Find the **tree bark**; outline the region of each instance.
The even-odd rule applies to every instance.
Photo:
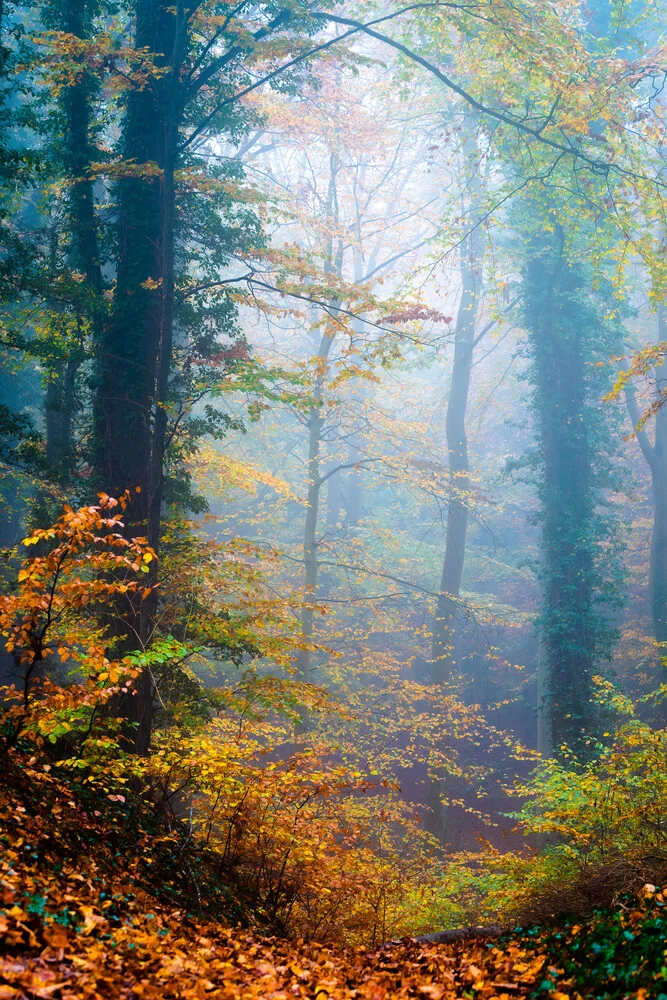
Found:
[[[654,509],[650,552],[649,575],[649,592],[653,637],[658,644],[667,643],[667,404],[660,405],[655,416],[654,440],[652,445],[644,427],[640,427],[641,415],[636,400],[633,386],[628,382],[625,391],[627,409],[643,455],[650,469]],[[658,311],[658,344],[667,339],[667,312],[664,305],[660,305]],[[656,393],[661,396],[665,391],[665,380],[660,378],[656,369]],[[663,702],[661,716],[663,722],[667,722],[667,703]],[[659,682],[664,683],[662,666],[659,670]]]
[[[667,643],[667,407],[663,404],[657,409],[655,421],[655,433],[651,465],[652,483],[655,509],[651,543],[649,583],[654,636],[658,643]],[[667,338],[667,313],[664,305],[660,305],[658,315],[658,338],[661,343]],[[656,388],[659,393],[665,393],[665,378],[659,378],[656,371]]]
[[[123,157],[133,165],[117,185],[118,221],[118,267],[112,314],[103,332],[96,409],[96,431],[99,477],[107,493],[116,495],[130,489],[132,499],[126,515],[127,534],[146,536],[156,552],[159,547],[163,471],[169,374],[172,362],[174,290],[175,163],[179,129],[178,86],[187,30],[182,4],[175,8],[159,0],[137,0],[135,46],[154,55],[156,67],[167,71],[145,86],[132,88],[127,99],[123,138]],[[150,745],[153,705],[152,679],[146,669],[138,679],[135,693],[120,697],[116,710],[127,722],[126,737],[136,751],[144,754]],[[153,634],[156,592],[137,606],[128,601],[113,610],[127,648],[144,648]],[[146,582],[155,582],[153,570]]]
[[[326,332],[322,335],[317,356],[318,363],[321,367],[321,373],[317,379],[314,395],[314,405],[310,412],[308,423],[308,479],[307,506],[304,529],[303,553],[305,577],[305,598],[308,603],[316,600],[318,577],[318,559],[317,526],[322,482],[320,461],[321,435],[324,420],[322,414],[322,395],[326,363],[333,341],[333,334]],[[297,665],[300,679],[307,683],[310,683],[311,649],[301,649],[298,655]],[[310,643],[313,639],[314,610],[306,605],[302,612],[302,634],[305,641]]]
[[[598,442],[597,415],[592,410],[589,370],[598,326],[603,323],[590,300],[582,273],[567,260],[562,232],[558,228],[553,235],[544,234],[531,250],[524,281],[527,323],[532,361],[533,399],[541,461],[539,488],[543,562],[542,567],[543,593],[540,626],[540,642],[544,668],[541,688],[553,740],[586,756],[600,724],[598,708],[592,699],[593,675],[600,657],[605,627],[602,606],[605,582],[594,555],[601,542],[596,516],[598,498],[604,485],[597,470],[596,451],[604,446]]]
[[[323,483],[320,460],[322,430],[324,423],[322,408],[324,388],[328,370],[328,359],[335,335],[334,329],[326,327],[321,336],[316,357],[318,367],[313,393],[313,401],[308,420],[308,477],[307,508],[304,529],[303,553],[304,561],[306,602],[316,601],[318,581],[318,552],[317,529],[321,491]],[[330,155],[330,171],[327,201],[327,215],[331,223],[337,222],[338,216],[337,186],[338,160],[336,152]],[[343,246],[340,238],[335,249],[333,234],[329,239],[325,255],[325,272],[340,274],[343,261]],[[297,667],[301,681],[310,682],[312,655],[310,649],[301,649],[298,654]],[[303,639],[308,643],[313,641],[314,610],[310,607],[304,607],[301,618]],[[336,308],[340,307],[340,302],[330,302],[329,311],[335,315]]]
[[[446,439],[449,476],[449,494],[445,548],[440,583],[432,629],[431,662],[431,684],[443,685],[451,680],[453,663],[455,659],[454,622],[461,585],[465,558],[469,503],[469,459],[466,426],[466,417],[471,375],[476,326],[482,286],[481,257],[481,241],[478,226],[479,217],[480,185],[478,176],[479,156],[474,135],[470,133],[465,137],[464,152],[467,167],[473,171],[472,189],[474,194],[465,214],[470,229],[461,247],[460,257],[461,293],[455,328],[454,356],[446,416]],[[443,800],[447,793],[446,777],[429,776],[427,783],[427,829],[444,844],[448,833],[448,812]]]
[[[444,683],[451,678],[451,649],[452,621],[460,591],[465,558],[470,488],[466,419],[477,317],[481,290],[480,242],[475,229],[466,238],[462,247],[460,269],[462,281],[462,288],[456,324],[454,358],[446,416],[446,437],[450,488],[445,549],[432,638],[432,683]]]
[[[93,339],[97,341],[101,328],[102,278],[98,239],[98,230],[91,165],[96,158],[92,134],[93,112],[92,104],[98,85],[90,71],[82,67],[77,80],[62,90],[60,104],[65,124],[63,140],[63,173],[69,184],[66,211],[68,234],[68,265],[84,276],[81,304],[76,307],[91,326]],[[73,472],[75,456],[74,425],[77,374],[84,359],[84,348],[81,342],[70,346],[69,354],[54,366],[49,375],[45,396],[46,458],[55,479],[66,484]],[[90,38],[91,6],[89,0],[69,0],[64,4],[52,4],[52,23],[57,29],[83,40]]]

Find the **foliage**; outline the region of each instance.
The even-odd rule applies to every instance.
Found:
[[[90,737],[101,708],[135,679],[139,670],[130,659],[109,659],[102,631],[90,612],[121,595],[128,601],[145,599],[151,588],[141,585],[141,572],[147,573],[154,554],[143,538],[125,539],[120,513],[114,513],[114,508],[127,506],[127,494],[118,501],[101,494],[99,505],[75,510],[68,507],[53,527],[34,531],[22,544],[47,548],[46,554],[26,559],[18,572],[16,592],[0,597],[0,630],[6,652],[13,656],[17,680],[5,690],[2,718],[6,752],[20,737],[31,740],[38,749],[46,738],[54,743],[61,737],[74,734],[84,741]],[[72,682],[61,684],[49,674],[70,660]]]
[[[655,730],[636,719],[629,720],[604,744],[598,744],[593,760],[582,759],[565,750],[565,759],[544,759],[525,782],[518,782],[512,793],[524,802],[519,810],[511,814],[525,842],[523,850],[501,851],[484,842],[482,852],[451,859],[448,875],[451,902],[458,904],[458,919],[493,919],[502,923],[548,921],[565,913],[584,916],[596,907],[604,907],[616,902],[621,894],[637,890],[645,883],[662,882],[667,865],[665,801],[665,777],[662,765],[667,737],[665,730]]]
[[[179,842],[177,833],[165,831],[150,808],[137,815],[138,800],[127,789],[101,799],[74,778],[21,753],[15,755],[0,793],[3,815],[0,926],[0,989],[6,998],[111,996],[180,997],[272,997],[325,995],[346,1000],[356,997],[387,1000],[415,997],[448,1000],[464,995],[503,999],[510,996],[591,997],[652,996],[664,973],[663,897],[652,885],[637,899],[625,899],[622,906],[529,929],[518,928],[500,940],[475,939],[442,944],[406,940],[371,951],[261,937],[259,929],[233,926],[247,917],[215,879],[211,860]],[[202,895],[207,916],[198,916],[197,888]]]
[[[105,800],[93,799],[86,785],[20,753],[14,758],[1,792],[3,858],[0,921],[2,995],[6,998],[108,996],[183,997],[222,996],[232,998],[328,995],[334,998],[400,998],[417,996],[449,1000],[473,988],[476,996],[528,995],[540,979],[546,958],[530,947],[492,947],[483,941],[440,946],[404,942],[371,952],[259,936],[259,931],[232,927],[239,918],[238,904],[216,884],[211,859],[194,852],[190,844],[156,826],[149,809],[137,816],[138,800],[130,793],[110,793]],[[208,920],[197,915],[199,891]]]
[[[202,853],[227,886],[227,896],[270,926],[298,936],[352,940],[382,940],[420,921],[414,908],[417,898],[425,903],[436,887],[437,867],[434,846],[420,829],[413,809],[398,800],[396,783],[367,762],[368,740],[345,744],[344,725],[354,717],[323,689],[248,667],[226,684],[207,688],[187,664],[192,658],[223,655],[239,662],[243,652],[273,657],[277,664],[286,653],[275,616],[275,600],[261,603],[256,569],[240,560],[241,548],[191,546],[182,529],[168,550],[162,611],[165,625],[181,636],[156,635],[149,647],[112,659],[114,636],[105,633],[90,612],[122,595],[129,600],[147,598],[140,578],[155,557],[143,539],[125,539],[116,501],[103,495],[98,506],[66,511],[52,529],[38,529],[24,543],[52,547],[27,561],[19,572],[17,592],[3,598],[1,622],[7,650],[15,655],[23,686],[6,690],[2,717],[10,763],[30,752],[47,789],[49,771],[72,786],[72,792],[128,803],[130,831],[147,809],[154,812],[173,851]],[[148,671],[163,712],[152,753],[142,758],[126,754],[116,699]],[[305,709],[314,725],[318,715],[339,718],[339,740],[297,735]],[[242,581],[247,591],[236,613],[227,596]],[[208,907],[196,880],[197,909]],[[170,587],[183,603],[170,606]],[[75,668],[62,676],[62,664],[70,660]]]
[[[551,966],[547,969],[540,985],[541,994],[547,996],[566,989],[580,995],[601,1000],[633,996],[641,1000],[650,997],[663,998],[667,989],[667,967],[665,961],[665,899],[663,893],[651,883],[647,883],[638,895],[623,897],[615,907],[595,910],[584,918],[570,917],[546,928],[516,929],[511,942],[524,946],[532,946],[549,954]]]

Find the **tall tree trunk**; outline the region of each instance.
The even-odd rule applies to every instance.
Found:
[[[314,404],[310,412],[308,423],[308,479],[307,506],[304,529],[303,553],[305,577],[305,598],[308,603],[316,600],[318,577],[318,556],[317,529],[322,481],[320,460],[321,436],[323,423],[322,410],[322,392],[328,355],[333,341],[333,334],[325,332],[322,336],[317,356],[318,362],[322,367],[322,374],[318,376],[314,394]],[[311,649],[301,649],[298,655],[297,665],[300,679],[307,683],[310,683]],[[302,632],[304,640],[309,643],[313,641],[314,610],[307,605],[302,612]]]
[[[649,596],[651,612],[653,637],[658,644],[667,643],[667,406],[663,404],[656,410],[654,440],[652,445],[647,432],[640,424],[641,417],[633,386],[628,382],[625,392],[627,407],[642,453],[650,469],[654,507],[649,568]],[[658,322],[657,341],[662,344],[667,338],[667,311],[662,303],[658,311]],[[664,394],[665,386],[656,369],[655,373],[657,394]],[[661,720],[667,723],[667,702],[662,702]],[[658,679],[659,683],[664,683],[663,670],[661,666]],[[662,650],[663,657],[667,651]]]
[[[76,374],[79,366],[78,358],[72,356],[58,363],[49,374],[49,380],[46,387],[45,403],[46,459],[54,479],[66,483],[72,470],[73,447],[73,421]]]
[[[478,226],[481,188],[479,175],[479,155],[474,134],[470,131],[465,138],[463,149],[467,170],[472,172],[471,187],[474,196],[464,213],[470,229],[460,248],[461,294],[455,327],[454,358],[446,414],[446,438],[449,479],[449,494],[445,549],[432,632],[431,659],[431,684],[443,685],[451,680],[453,662],[456,658],[455,629],[454,623],[464,567],[467,534],[470,485],[466,419],[477,320],[482,287],[481,242]],[[444,844],[448,831],[448,812],[443,800],[447,793],[447,781],[445,777],[430,776],[427,783],[427,829]]]
[[[118,183],[118,267],[112,315],[103,332],[96,411],[96,430],[99,477],[107,492],[116,495],[129,488],[132,498],[126,517],[128,534],[145,535],[157,551],[159,544],[169,371],[172,363],[174,290],[174,231],[175,209],[174,177],[179,121],[177,101],[180,67],[187,34],[182,4],[175,7],[158,0],[137,0],[135,46],[154,54],[156,67],[167,71],[145,86],[132,88],[127,99],[123,136],[123,157],[135,165]],[[121,697],[116,709],[128,723],[126,735],[137,752],[146,753],[151,737],[153,694],[151,676],[146,669],[138,679],[135,693]],[[153,631],[156,594],[135,607],[129,600],[114,610],[128,648],[146,647]]]
[[[659,644],[667,643],[667,408],[663,404],[656,413],[655,442],[653,450],[654,460],[651,472],[655,508],[651,543],[649,584],[654,637]]]
[[[346,528],[350,538],[363,519],[364,513],[364,453],[365,437],[363,423],[349,438],[346,462],[350,467],[345,479],[345,494]],[[366,273],[371,273],[375,266],[378,250],[378,245],[373,249],[365,266],[361,250],[363,237],[361,226],[361,216],[359,212],[357,232],[358,247],[353,248],[353,271],[355,284],[360,285],[365,281]],[[367,384],[362,382],[353,398],[358,414],[363,418],[365,402],[368,396]],[[353,331],[360,339],[364,338],[366,326],[362,318],[355,317],[352,322]]]
[[[83,70],[74,86],[64,88],[61,99],[66,121],[65,149],[66,153],[66,171],[71,184],[68,200],[68,217],[70,229],[70,260],[74,268],[84,274],[88,288],[99,297],[102,287],[102,280],[97,219],[95,209],[94,184],[91,174],[91,166],[96,157],[96,148],[92,139],[93,110],[92,105],[98,86],[90,72]],[[83,40],[89,38],[93,4],[88,0],[67,0],[62,19],[62,29]]]
[[[446,415],[446,440],[448,455],[450,498],[449,496],[445,550],[434,622],[432,628],[431,683],[442,685],[451,680],[453,661],[455,657],[454,624],[464,565],[468,519],[469,491],[469,460],[466,427],[466,419],[477,317],[482,285],[480,242],[477,229],[472,229],[461,247],[460,271],[462,280],[461,296],[456,321],[454,357]],[[447,782],[445,777],[430,777],[427,784],[427,829],[444,844],[448,831],[448,815],[443,800],[447,793]]]
[[[551,237],[547,233],[534,241],[525,274],[524,293],[532,363],[533,399],[542,469],[539,484],[542,532],[542,568],[543,594],[540,621],[540,641],[543,658],[542,693],[553,739],[585,755],[598,726],[598,708],[592,703],[593,676],[601,650],[605,627],[601,609],[604,583],[595,555],[600,530],[596,522],[597,499],[603,486],[598,471],[596,453],[601,447],[595,421],[603,419],[594,413],[590,377],[594,345],[602,334],[600,317],[592,305],[581,274],[568,260],[559,228]]]
[[[308,602],[316,601],[318,580],[318,552],[317,529],[322,486],[325,481],[322,476],[320,459],[322,430],[324,423],[322,408],[324,388],[328,372],[328,359],[335,335],[334,327],[326,327],[321,336],[316,357],[318,366],[313,393],[313,401],[308,420],[308,477],[307,508],[304,529],[303,551],[305,578],[305,595]],[[334,224],[338,221],[337,176],[339,165],[337,154],[331,152],[327,208],[328,221]],[[339,238],[335,249],[333,234],[329,239],[325,257],[325,272],[341,274],[343,260],[343,244]],[[308,683],[311,675],[311,649],[299,650],[297,665],[300,679]],[[305,641],[310,644],[313,639],[314,610],[306,606],[302,612],[302,634]],[[333,316],[341,302],[330,302],[329,311]]]
[[[82,67],[75,82],[61,91],[60,100],[65,126],[63,141],[63,173],[69,185],[66,206],[68,257],[69,266],[84,276],[80,309],[82,316],[91,324],[94,341],[99,338],[102,320],[102,276],[98,240],[98,230],[91,165],[97,157],[92,135],[93,111],[92,104],[99,86],[90,71]],[[75,454],[74,439],[74,416],[76,408],[76,378],[84,357],[84,344],[71,344],[68,356],[56,364],[50,374],[45,397],[46,435],[46,457],[55,479],[65,484],[72,475]],[[88,0],[65,0],[65,3],[53,3],[46,17],[55,28],[84,41],[90,37],[93,4]]]
[[[460,270],[462,281],[462,289],[456,324],[454,358],[446,416],[446,436],[450,489],[445,548],[432,640],[432,683],[444,683],[451,678],[451,655],[452,623],[460,590],[464,566],[468,520],[470,480],[466,420],[475,335],[482,280],[480,254],[480,242],[477,231],[473,229],[462,245]]]

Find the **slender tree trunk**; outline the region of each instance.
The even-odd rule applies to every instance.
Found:
[[[649,580],[654,636],[658,643],[667,643],[667,407],[663,404],[657,409],[655,421],[655,436],[652,451],[651,472],[655,508],[652,534],[650,560],[650,576]],[[664,305],[660,305],[658,316],[658,338],[661,343],[667,338],[667,313]],[[659,378],[656,370],[657,391],[663,394],[665,387],[664,377]]]
[[[305,579],[305,595],[308,602],[316,601],[318,580],[318,553],[317,528],[322,487],[323,483],[320,459],[322,430],[324,423],[322,408],[324,387],[328,370],[328,359],[336,331],[326,328],[322,334],[316,356],[318,367],[313,394],[313,402],[308,419],[308,488],[307,499],[308,505],[305,519],[303,548]],[[327,202],[327,212],[330,222],[335,223],[338,217],[337,190],[338,156],[333,152],[330,156],[330,172]],[[333,236],[331,236],[325,258],[325,272],[340,274],[343,260],[343,245],[339,239],[335,252]],[[310,682],[312,656],[310,649],[299,650],[297,666],[301,681]],[[314,611],[306,606],[302,613],[302,634],[305,641],[309,643],[313,640]],[[329,311],[334,314],[341,302],[331,302]]]
[[[450,488],[445,549],[432,639],[432,679],[434,683],[443,683],[451,679],[451,653],[452,623],[461,586],[465,558],[470,488],[466,419],[477,317],[482,284],[479,238],[474,230],[463,243],[461,256],[462,289],[456,324],[454,358],[446,416],[446,437]]]
[[[466,420],[477,320],[482,287],[481,238],[477,227],[480,201],[479,158],[475,137],[471,132],[464,141],[464,154],[468,168],[473,170],[473,199],[466,214],[470,230],[462,245],[460,258],[461,296],[456,320],[454,354],[446,416],[446,439],[450,489],[444,557],[432,631],[431,664],[431,684],[445,685],[451,679],[453,662],[456,658],[455,627],[454,623],[464,567],[467,533],[470,483]],[[427,783],[427,829],[442,842],[446,841],[448,830],[448,812],[443,800],[447,793],[447,778],[430,776]]]
[[[656,427],[654,451],[655,460],[652,470],[652,482],[655,508],[651,544],[649,582],[654,635],[658,643],[667,643],[667,409],[663,405],[656,414]]]
[[[330,469],[327,475],[327,527],[331,533],[335,532],[339,524],[341,507],[341,478],[340,471],[335,467]]]
[[[317,537],[317,526],[319,510],[321,483],[320,462],[320,439],[322,424],[321,408],[317,406],[311,410],[308,425],[309,434],[308,447],[308,478],[307,507],[304,528],[303,552],[305,579],[305,599],[309,602],[315,600],[318,580]],[[307,683],[310,681],[311,650],[302,648],[299,652],[297,662],[300,679]],[[302,614],[302,632],[305,642],[312,642],[314,613],[311,607],[304,607]]]
[[[346,526],[349,533],[353,533],[364,517],[364,469],[362,464],[364,457],[364,430],[363,425],[349,438],[346,462],[351,466],[345,478],[345,498]],[[354,251],[353,271],[355,284],[361,284],[365,279],[365,272],[371,272],[375,264],[377,253],[377,247],[373,250],[365,267],[361,249],[363,235],[360,225],[357,230],[359,245]],[[366,384],[362,382],[354,399],[355,405],[360,416],[363,417],[365,401],[368,395]],[[360,339],[364,337],[366,326],[362,319],[355,317],[352,322],[353,330]]]
[[[481,290],[480,241],[474,229],[462,245],[461,262],[462,289],[456,324],[454,358],[446,416],[446,438],[448,454],[450,492],[448,511],[445,550],[433,629],[431,657],[431,683],[443,685],[451,680],[453,662],[455,658],[454,622],[464,566],[469,504],[469,461],[466,428],[466,415],[471,373],[476,323]],[[448,790],[445,777],[430,777],[427,786],[427,829],[444,844],[448,831],[447,809],[443,802]]]
[[[320,454],[321,450],[321,436],[324,419],[322,413],[323,388],[326,377],[327,361],[334,338],[334,333],[325,331],[321,338],[317,358],[320,369],[314,389],[314,404],[310,412],[308,424],[309,437],[308,446],[308,477],[307,508],[304,529],[303,551],[305,576],[305,595],[308,602],[316,601],[318,581],[318,550],[317,531],[322,483]],[[300,679],[310,683],[311,651],[307,649],[299,650],[297,663]],[[302,634],[306,642],[312,642],[313,638],[314,611],[309,607],[304,607],[302,614]]]

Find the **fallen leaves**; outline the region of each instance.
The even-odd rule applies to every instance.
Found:
[[[143,927],[129,926],[95,938],[94,932],[64,939],[60,948],[52,944],[0,961],[1,998],[55,997],[60,1000],[88,997],[141,998],[148,1000],[219,998],[226,1000],[288,1000],[295,997],[337,1000],[400,1000],[417,997],[426,1000],[455,1000],[463,995],[498,1000],[511,996],[528,996],[537,981],[497,983],[492,977],[507,964],[507,952],[476,943],[472,949],[462,942],[450,945],[423,944],[410,939],[370,952],[359,949],[333,949],[314,944],[295,944],[279,938],[262,938],[248,931],[194,924],[176,913],[159,915],[155,934],[146,933]],[[533,965],[536,974],[543,963]]]

